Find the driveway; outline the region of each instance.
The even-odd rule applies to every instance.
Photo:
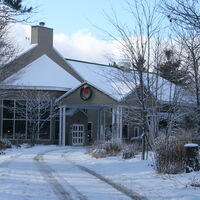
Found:
[[[82,166],[77,164],[66,156],[76,149],[54,146],[40,146],[38,147],[18,150],[17,153],[9,157],[0,163],[0,200],[41,200],[82,200],[119,200],[142,199],[140,196],[127,190],[119,185],[114,183],[108,179]]]

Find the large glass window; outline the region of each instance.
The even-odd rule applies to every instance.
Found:
[[[50,139],[50,121],[44,121],[46,122],[41,121],[40,123],[40,127],[41,127],[39,135],[39,139]]]
[[[3,118],[9,119],[13,119],[14,117],[14,101],[12,100],[4,100],[3,103]]]
[[[28,120],[27,123],[27,139],[32,139],[33,138],[37,139],[38,137],[38,123],[39,125],[38,121],[30,120]]]
[[[39,114],[41,119],[45,120],[49,119],[50,115],[50,103],[48,102],[41,102],[40,107],[40,112],[39,110],[40,114]]]
[[[58,140],[59,138],[59,121],[55,121],[55,139]]]
[[[17,100],[15,106],[15,118],[18,119],[26,119],[26,101],[24,100]]]
[[[26,137],[26,121],[24,120],[15,120],[15,138],[18,139],[25,139]]]
[[[46,139],[44,140],[50,139],[50,120],[46,121],[46,119],[50,117],[50,112],[51,104],[48,102],[41,102],[39,105],[38,101],[34,100],[27,101],[23,100],[3,100],[3,136],[7,138],[14,139],[31,139],[33,138],[37,140],[38,139]],[[43,125],[42,125],[40,130],[40,126],[43,122],[45,124]]]
[[[14,121],[12,120],[4,120],[3,123],[3,137],[5,137],[11,139],[13,138],[13,125]]]

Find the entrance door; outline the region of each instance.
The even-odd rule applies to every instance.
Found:
[[[82,124],[73,124],[72,127],[72,145],[83,145],[84,143],[84,125]]]

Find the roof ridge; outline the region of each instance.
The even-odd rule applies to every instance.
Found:
[[[70,61],[74,61],[88,64],[93,64],[103,66],[112,67],[108,64],[105,64],[93,62],[80,60],[68,58],[65,58],[65,60]]]

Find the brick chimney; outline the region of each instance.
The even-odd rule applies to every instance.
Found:
[[[31,44],[35,44],[42,45],[44,47],[52,47],[53,45],[53,29],[45,27],[44,24],[45,26],[44,22],[40,22],[38,26],[32,26],[31,33]]]

